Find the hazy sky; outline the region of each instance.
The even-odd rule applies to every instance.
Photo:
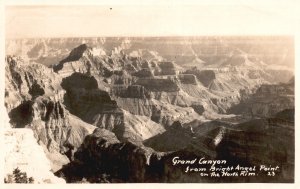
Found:
[[[232,5],[174,5],[168,4],[156,6],[152,5],[121,5],[93,6],[89,5],[81,6],[5,6],[5,35],[9,38],[46,37],[78,37],[101,36],[151,36],[190,35],[229,35],[242,34],[240,35],[257,34],[289,34],[295,30],[295,7],[287,3],[286,4],[259,6],[246,4]]]

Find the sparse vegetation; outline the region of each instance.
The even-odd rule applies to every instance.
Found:
[[[34,183],[34,181],[33,177],[29,177],[28,179],[27,174],[26,172],[21,172],[21,171],[18,167],[16,168],[15,168],[12,174],[8,174],[6,179],[5,177],[4,182],[7,183]]]

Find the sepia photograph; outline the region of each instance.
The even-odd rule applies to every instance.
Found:
[[[75,4],[4,4],[4,43],[2,68],[3,81],[1,118],[3,134],[4,181],[5,185],[17,183],[40,184],[167,183],[222,183],[295,183],[296,170],[295,165],[295,113],[296,37],[291,31],[295,30],[291,4],[277,4],[265,6],[222,4],[186,4],[166,2],[159,5],[138,3],[126,4]],[[280,12],[284,5],[291,9]]]

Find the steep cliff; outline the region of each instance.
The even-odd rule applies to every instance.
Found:
[[[18,106],[23,101],[32,100],[40,96],[44,96],[50,99],[56,100],[63,98],[64,92],[60,86],[61,78],[50,69],[40,64],[30,64],[19,57],[8,56],[6,57],[5,74],[5,105],[9,111]]]
[[[60,85],[61,78],[48,68],[41,65],[31,64],[27,64],[13,57],[8,57],[7,60],[6,85],[6,105],[11,124],[13,128],[31,128],[37,141],[45,148],[45,151],[52,162],[53,169],[57,169],[68,161],[65,154],[69,150],[80,146],[85,136],[91,133],[95,127],[86,123],[69,113],[69,111],[65,109],[63,98],[65,92]],[[43,91],[43,93],[36,93],[31,91]],[[35,89],[36,84],[40,86],[38,89]]]

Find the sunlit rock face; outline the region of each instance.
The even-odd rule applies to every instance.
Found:
[[[4,132],[4,144],[5,146],[3,156],[4,154],[4,160],[5,164],[4,169],[4,175],[7,180],[9,179],[9,175],[12,175],[13,171],[18,167],[22,172],[26,172],[28,178],[31,177],[34,179],[34,183],[65,183],[64,179],[56,177],[51,170],[51,165],[45,154],[43,149],[37,142],[31,129],[24,128],[20,129],[16,129],[6,128]]]

